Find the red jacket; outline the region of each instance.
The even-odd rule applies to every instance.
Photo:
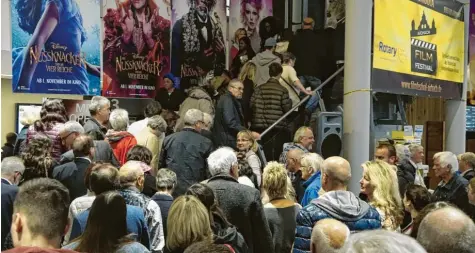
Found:
[[[129,132],[123,131],[118,132],[114,131],[110,131],[106,136],[106,141],[109,143],[113,150],[115,156],[119,162],[121,166],[126,162],[126,158],[128,151],[138,144],[135,137],[131,134]]]

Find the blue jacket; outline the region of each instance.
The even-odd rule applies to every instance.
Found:
[[[381,228],[381,219],[377,210],[348,191],[331,191],[314,200],[308,205],[301,209],[297,216],[296,221],[297,225],[293,253],[305,253],[310,252],[311,237],[313,226],[320,220],[327,218],[332,218],[340,221],[347,225],[351,232],[356,232]]]
[[[150,241],[148,229],[147,225],[145,221],[143,209],[135,206],[127,205],[127,214],[126,218],[127,226],[127,231],[135,235],[136,241],[141,243],[143,245],[148,249],[150,249]],[[71,241],[80,236],[85,230],[87,223],[87,221],[90,210],[86,210],[78,215],[74,218],[71,231],[70,240]]]
[[[319,196],[318,192],[321,188],[321,173],[319,170],[318,172],[311,176],[308,180],[303,183],[304,188],[306,189],[303,197],[301,203],[302,207],[304,207],[308,205],[313,199],[317,199]]]

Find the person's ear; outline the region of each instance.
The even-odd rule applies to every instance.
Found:
[[[19,213],[15,213],[14,215],[13,213],[12,219],[11,230],[10,230],[12,237],[15,236],[17,236],[17,238],[20,238],[23,231],[23,218]]]

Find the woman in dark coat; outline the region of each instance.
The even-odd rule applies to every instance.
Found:
[[[244,86],[243,94],[241,100],[240,99],[245,125],[247,127],[249,127],[251,120],[252,114],[250,106],[250,101],[254,91],[255,83],[256,66],[255,63],[248,61],[250,62],[246,62],[242,68],[238,78],[240,80],[243,82]]]
[[[239,41],[239,51],[237,55],[233,58],[231,66],[231,74],[233,78],[237,78],[239,74],[243,65],[247,62],[251,60],[256,54],[252,48],[251,43],[249,37],[242,37]]]
[[[164,109],[172,111],[179,111],[179,108],[187,96],[180,90],[175,88],[175,76],[171,73],[164,76],[164,87],[159,89],[156,96],[156,101],[158,101],[162,107]]]

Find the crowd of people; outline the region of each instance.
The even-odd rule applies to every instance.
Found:
[[[130,123],[128,112],[118,108],[111,111],[111,103],[106,97],[94,96],[89,105],[91,117],[82,125],[75,121],[69,121],[62,100],[45,99],[39,116],[29,119],[21,138],[8,134],[8,155],[2,156],[1,173],[2,229],[1,236],[2,250],[9,252],[87,252],[91,253],[120,252],[210,253],[215,252],[259,253],[348,252],[447,252],[475,252],[475,153],[465,153],[458,156],[447,151],[433,155],[433,174],[441,180],[434,191],[428,189],[421,166],[424,160],[423,146],[382,143],[376,148],[374,159],[361,165],[360,196],[348,190],[348,184],[353,176],[350,162],[339,156],[324,158],[312,151],[315,139],[312,129],[292,120],[284,121],[266,135],[260,134],[296,104],[282,82],[288,80],[293,89],[307,95],[307,91],[293,69],[295,58],[291,53],[283,53],[282,58],[274,54],[275,38],[268,38],[263,45],[265,49],[243,65],[238,78],[229,80],[220,94],[211,93],[208,87],[194,87],[188,91],[188,96],[174,93],[173,76],[168,75],[165,87],[157,101],[151,101],[144,109],[144,119]],[[303,28],[311,26],[311,21],[305,19]],[[174,98],[183,99],[177,108]]]

